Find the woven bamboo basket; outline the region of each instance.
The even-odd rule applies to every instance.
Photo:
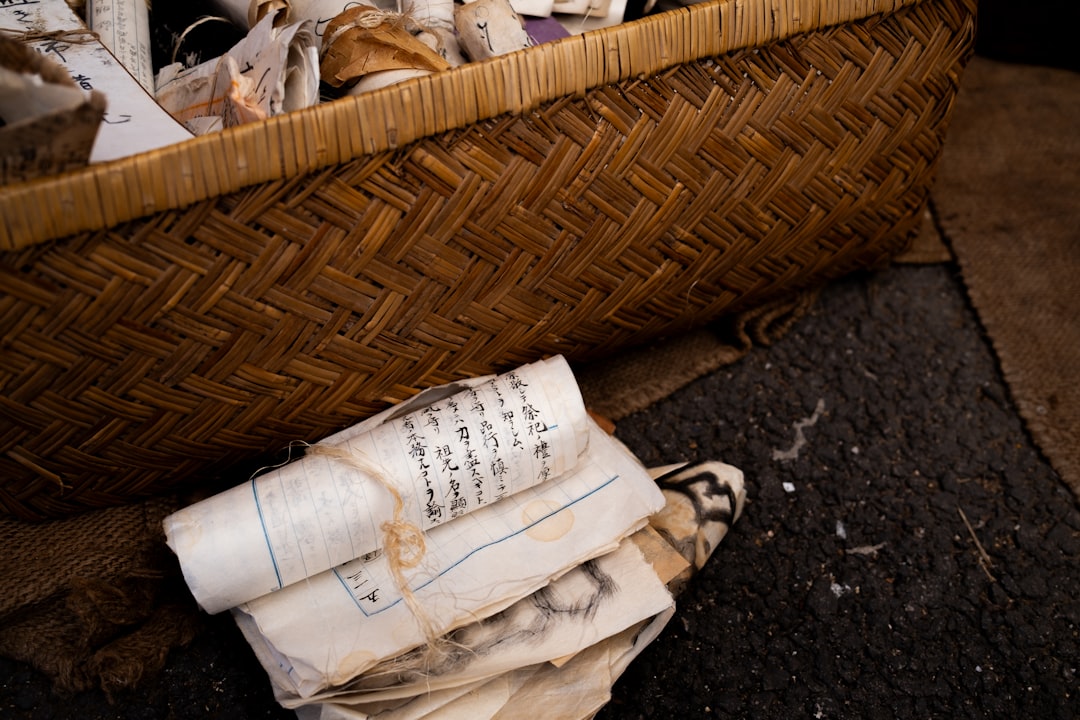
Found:
[[[907,245],[924,209],[973,33],[975,0],[716,0],[438,74],[134,157],[0,189],[0,277],[3,350],[0,356],[0,503],[3,513],[37,519],[121,503],[227,473],[295,440],[315,440],[428,386],[500,370],[556,352],[583,361],[879,262]]]

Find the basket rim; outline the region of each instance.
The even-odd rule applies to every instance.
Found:
[[[386,87],[137,154],[56,175],[0,187],[0,251],[14,251],[77,233],[105,228],[159,212],[177,209],[253,185],[314,172],[361,157],[395,150],[424,137],[457,129],[504,114],[521,114],[564,96],[580,97],[595,87],[646,77],[683,64],[898,10],[931,0],[709,0],[629,22],[572,36]]]

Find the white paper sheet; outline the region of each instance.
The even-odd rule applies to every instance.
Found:
[[[90,162],[99,162],[123,157],[191,139],[192,134],[168,115],[102,44],[92,39],[83,23],[63,0],[11,0],[0,4],[0,29],[17,38],[25,36],[27,44],[66,68],[77,85],[84,90],[97,90],[105,95],[108,107],[90,155]]]
[[[421,567],[406,574],[410,588],[437,630],[444,633],[502,610],[583,562],[608,552],[663,506],[663,496],[636,458],[590,421],[589,451],[572,471],[428,531],[428,552]],[[390,578],[385,556],[366,563],[357,560],[238,607],[238,621],[260,656],[276,658],[279,669],[274,683],[295,696],[306,697],[348,681],[379,663],[423,644],[426,636]]]
[[[560,356],[496,377],[482,379],[452,396],[420,408],[418,402],[394,409],[328,438],[323,444],[344,448],[381,468],[383,478],[392,482],[404,501],[407,520],[424,531],[494,503],[502,498],[567,472],[585,449],[589,436],[584,404],[570,368]],[[192,594],[207,612],[216,613],[378,550],[382,543],[382,524],[393,517],[393,498],[379,479],[326,456],[310,455],[171,515],[165,521],[166,540],[177,555]]]

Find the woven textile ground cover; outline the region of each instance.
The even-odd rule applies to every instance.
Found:
[[[1080,285],[1075,281],[1080,270],[1080,246],[1077,242],[1076,178],[1080,177],[1080,144],[1074,132],[1080,105],[1080,76],[1067,70],[1013,66],[982,59],[967,77],[958,103],[957,126],[963,133],[944,154],[941,175],[934,189],[934,204],[959,264],[972,301],[1001,361],[1003,373],[1019,409],[1035,440],[1062,478],[1080,498],[1080,388],[1076,381],[1080,358]]]

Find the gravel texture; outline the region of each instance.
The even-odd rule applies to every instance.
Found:
[[[749,500],[744,515],[682,597],[674,620],[618,682],[600,720],[640,718],[1080,718],[1080,506],[1029,440],[953,266],[893,267],[879,274],[855,276],[827,288],[815,310],[779,342],[694,383],[650,408],[621,421],[616,433],[648,466],[695,459],[722,459],[745,471]],[[214,617],[191,647],[173,653],[163,673],[110,703],[101,693],[55,696],[43,678],[25,667],[0,658],[0,716],[8,718],[295,718],[274,704],[264,675],[228,617]]]

